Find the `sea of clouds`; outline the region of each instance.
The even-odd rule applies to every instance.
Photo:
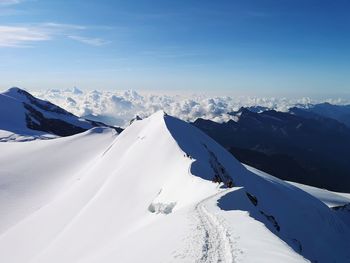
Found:
[[[163,110],[169,114],[187,121],[193,121],[199,118],[209,119],[219,122],[223,122],[233,118],[229,113],[237,110],[241,107],[261,106],[280,111],[286,111],[291,107],[298,105],[307,106],[311,104],[321,102],[306,98],[294,99],[265,97],[248,97],[196,95],[197,94],[185,95],[167,95],[147,93],[139,93],[133,90],[121,91],[100,91],[102,90],[83,91],[76,88],[62,90],[54,89],[43,91],[32,92],[32,94],[42,99],[50,101],[55,104],[78,116],[104,122],[108,124],[122,127],[126,127],[133,118],[137,115],[142,118],[146,117],[159,110]],[[322,100],[335,104],[345,104],[349,102],[339,99],[331,99],[327,100]]]

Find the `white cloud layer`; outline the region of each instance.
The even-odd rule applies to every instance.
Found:
[[[48,100],[79,116],[86,116],[106,123],[123,127],[127,126],[131,120],[137,115],[142,118],[146,117],[159,110],[163,110],[169,114],[180,118],[184,120],[193,121],[199,118],[210,119],[219,122],[227,121],[233,117],[227,113],[238,110],[242,106],[248,107],[251,106],[262,106],[281,111],[285,111],[297,104],[306,104],[320,102],[305,98],[298,99],[276,98],[233,97],[227,96],[215,97],[203,95],[165,95],[145,93],[141,94],[131,90],[125,91],[82,91],[76,88],[64,90],[50,90],[42,92],[33,92],[33,94],[43,99]],[[339,99],[337,100],[329,100],[327,101],[336,104],[345,104],[350,102]]]

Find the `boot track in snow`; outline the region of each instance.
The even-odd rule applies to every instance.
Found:
[[[210,202],[216,201],[220,197],[232,189],[228,189],[207,198],[201,201],[195,206],[195,210],[196,216],[199,221],[199,225],[197,228],[201,233],[204,242],[202,245],[202,254],[197,262],[203,263],[206,262],[234,262],[233,247],[233,243],[231,239],[231,235],[229,231],[225,226],[223,219],[220,218],[209,211],[206,205]]]

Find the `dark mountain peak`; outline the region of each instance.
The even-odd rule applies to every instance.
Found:
[[[143,119],[137,115],[136,114],[135,118],[134,118],[130,120],[130,124],[131,124],[135,121],[138,121]]]
[[[328,102],[325,102],[321,103],[313,105],[313,107],[321,106],[322,108],[322,106],[329,107],[336,106],[338,105],[334,105]]]
[[[5,90],[5,93],[13,93],[15,94],[16,93],[23,92],[27,92],[25,90],[21,89],[18,87],[13,87],[9,88],[6,92]]]
[[[251,106],[245,107],[243,106],[239,108],[240,109],[229,114],[234,115],[236,115],[243,112],[243,113],[247,114],[252,113],[262,113],[271,110],[270,108],[263,106]]]
[[[241,107],[238,111],[238,113],[244,114],[248,114],[255,113],[249,110],[249,109],[245,107]]]
[[[291,121],[296,120],[295,116],[292,115],[287,112],[282,112],[274,110],[270,110],[263,112],[259,114],[260,116],[273,118],[274,120],[281,121]]]
[[[249,108],[245,107],[240,107],[240,109],[235,113],[249,113],[254,111],[250,111]]]
[[[293,108],[289,108],[288,112],[289,114],[305,118],[314,119],[319,119],[321,116],[317,114],[302,108],[296,107],[291,107]]]
[[[35,97],[31,94],[25,90],[17,87],[12,87],[3,93],[3,95],[10,97],[19,101],[23,103],[28,107],[28,105],[32,107],[34,107],[33,106],[45,111],[60,114],[74,116],[73,114],[52,103]]]
[[[208,125],[213,126],[220,125],[220,123],[215,122],[211,120],[201,118],[197,118],[193,123],[195,126],[198,125]]]
[[[239,117],[256,116],[259,114],[254,110],[252,110],[248,107],[240,107],[239,110],[229,113],[230,115]]]
[[[11,87],[2,94],[22,101],[34,96],[31,95],[31,94],[23,89],[16,87]]]
[[[288,109],[289,114],[290,113],[292,113],[296,111],[303,110],[299,107],[294,106]]]
[[[246,108],[248,109],[248,110],[252,112],[259,113],[265,112],[266,111],[271,110],[270,108],[262,106],[251,106]]]
[[[195,123],[202,123],[211,122],[213,121],[201,118],[197,118],[194,122]]]

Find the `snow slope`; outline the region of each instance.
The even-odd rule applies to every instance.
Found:
[[[349,226],[350,226],[350,194],[346,193],[342,193],[329,191],[325,189],[321,189],[314,187],[293,182],[288,182],[310,194],[318,199],[324,203],[329,207],[334,210],[334,211],[338,216],[340,218]]]
[[[17,144],[7,143],[1,144],[0,163],[0,206],[6,218],[0,217],[0,258],[7,262],[302,262],[309,260],[321,262],[346,262],[350,260],[348,248],[350,228],[330,209],[320,201],[296,187],[272,177],[249,171],[213,140],[189,124],[167,115],[162,112],[158,112],[146,119],[135,121],[124,132],[117,136],[111,130],[98,128],[80,135],[47,141],[36,141]]]
[[[99,154],[102,154],[116,136],[116,132],[112,129],[106,128],[95,128],[86,132],[74,136],[58,138],[54,140],[42,140],[17,143],[6,142],[0,145],[0,221],[0,234],[25,217],[43,207],[62,191],[82,178],[84,172],[96,159]]]

